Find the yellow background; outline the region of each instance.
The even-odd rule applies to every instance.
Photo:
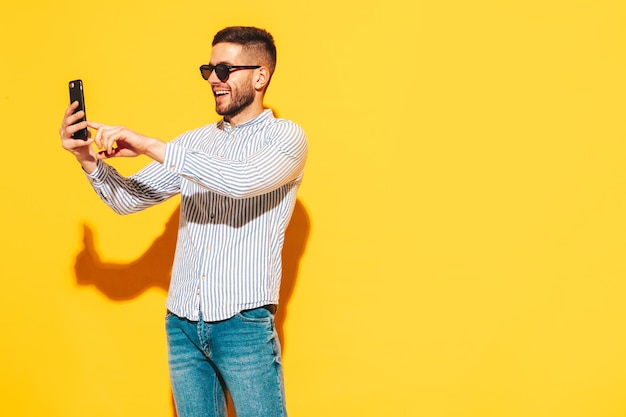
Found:
[[[209,60],[212,35],[226,25],[239,24],[267,27],[277,39],[280,60],[265,104],[305,127],[310,143],[309,159],[286,249],[286,274],[279,325],[283,341],[288,404],[292,416],[563,417],[614,417],[626,415],[626,169],[624,165],[626,146],[626,4],[622,1],[459,1],[234,1],[27,1],[4,3],[0,15],[0,176],[2,196],[0,277],[2,414],[14,416],[173,416],[162,319],[178,200],[128,217],[117,216],[97,199],[72,157],[61,149],[57,133],[68,98],[67,81],[84,79],[90,120],[123,125],[168,141],[185,130],[217,120],[210,91],[196,68]],[[148,162],[142,159],[113,161],[121,172],[131,174]]]

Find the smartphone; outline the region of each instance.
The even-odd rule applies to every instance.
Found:
[[[78,79],[69,82],[70,104],[78,100],[79,104],[74,113],[75,113],[81,110],[85,112],[85,104],[84,95],[83,84],[82,80]],[[87,128],[78,131],[73,134],[73,139],[87,140],[88,136]],[[86,120],[86,115],[76,123],[81,122]]]

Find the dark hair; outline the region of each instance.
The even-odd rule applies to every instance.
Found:
[[[212,47],[219,43],[233,43],[242,45],[244,51],[264,61],[262,63],[268,67],[273,74],[275,68],[277,55],[276,48],[273,37],[270,33],[263,29],[247,26],[233,26],[222,29],[213,38]],[[258,63],[249,63],[255,65]]]

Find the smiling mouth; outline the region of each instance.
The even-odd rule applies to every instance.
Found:
[[[223,97],[229,94],[229,91],[223,90],[216,90],[218,91],[214,91],[214,95],[216,98]]]

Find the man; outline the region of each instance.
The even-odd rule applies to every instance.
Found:
[[[307,154],[306,138],[301,128],[292,122],[274,117],[271,110],[264,108],[263,98],[276,64],[276,50],[272,36],[264,30],[252,27],[227,27],[215,35],[209,64],[200,66],[201,75],[211,85],[220,121],[185,133],[170,142],[144,136],[121,126],[110,126],[90,121],[78,123],[84,112],[73,113],[77,106],[75,101],[66,110],[60,132],[63,147],[77,158],[94,189],[105,203],[118,213],[125,214],[145,209],[180,193],[181,201],[178,239],[167,302],[166,326],[171,384],[179,417],[226,416],[225,392],[229,391],[238,417],[260,416],[265,417],[286,416],[281,354],[274,323],[281,276],[281,254],[285,230],[292,214]],[[125,178],[103,160],[115,157],[133,157],[144,154],[155,160],[135,175]],[[73,139],[71,134],[86,127],[95,129],[95,138],[90,134],[87,141]]]

